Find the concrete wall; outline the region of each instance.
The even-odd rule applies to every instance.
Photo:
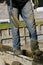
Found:
[[[0,31],[0,42],[3,44],[7,45],[11,45],[12,47],[12,34],[11,29],[3,29],[1,30]],[[29,33],[27,29],[28,28],[21,27],[20,29],[19,27],[20,35],[20,41],[21,45],[27,44],[30,43]],[[38,42],[39,41],[43,42],[43,25],[40,26],[39,24],[38,26],[36,26],[38,38]]]

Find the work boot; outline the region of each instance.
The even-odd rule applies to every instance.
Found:
[[[36,40],[31,39],[31,47],[33,58],[34,61],[42,61],[43,59],[43,52],[41,51],[40,51],[38,43]]]
[[[22,51],[20,50],[16,50],[15,52],[14,50],[14,55],[18,55],[17,56],[22,54]]]
[[[33,55],[33,60],[39,62],[43,62],[43,52],[39,50],[36,50],[34,54]]]

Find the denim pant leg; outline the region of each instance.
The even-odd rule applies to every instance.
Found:
[[[36,27],[34,23],[35,23],[34,20],[33,9],[31,5],[31,2],[29,0],[24,7],[22,9],[21,13],[24,20],[29,31],[31,35],[30,38],[35,39],[33,40],[37,40],[37,35],[36,30],[35,26]]]
[[[19,30],[19,29],[15,27],[10,17],[10,10],[11,12],[10,7],[11,6],[8,6],[8,10],[9,14],[10,22],[12,33],[12,37],[13,47],[13,51],[17,50],[19,47],[20,41]],[[13,10],[14,16],[18,17],[18,10],[15,8],[12,9]]]

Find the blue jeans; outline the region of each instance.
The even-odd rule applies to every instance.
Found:
[[[28,1],[25,6],[21,9],[21,13],[22,17],[25,22],[28,29],[30,33],[30,38],[36,40],[37,40],[37,35],[35,26],[34,22],[35,24],[34,19],[34,15],[33,8],[30,1]],[[10,20],[10,21],[10,22],[12,30],[12,35],[13,45],[13,49],[14,51],[18,49],[20,44],[20,40],[19,29],[15,27],[10,18]],[[19,12],[20,11],[16,8],[12,8],[14,15],[14,16],[18,18]],[[9,14],[10,12],[10,6],[8,6],[8,8]],[[9,15],[9,17],[10,17],[10,13]]]

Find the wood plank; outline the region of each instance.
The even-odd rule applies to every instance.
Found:
[[[14,56],[15,55],[7,54],[7,53],[2,53],[2,52],[0,53],[0,57],[2,57],[5,62],[8,63],[9,65],[12,65],[13,62],[16,61],[24,65],[32,65],[32,58],[31,61],[29,60],[30,58],[28,58],[26,57],[27,59],[24,58],[25,56],[24,57]],[[28,59],[28,60],[27,59]]]

